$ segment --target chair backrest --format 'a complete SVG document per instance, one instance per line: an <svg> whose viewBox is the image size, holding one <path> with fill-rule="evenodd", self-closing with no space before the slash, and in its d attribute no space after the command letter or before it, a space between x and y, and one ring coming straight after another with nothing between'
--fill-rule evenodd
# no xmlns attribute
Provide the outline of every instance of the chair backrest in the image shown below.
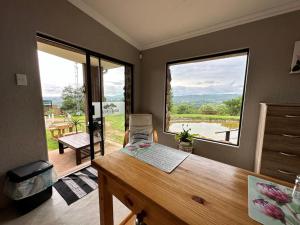
<svg viewBox="0 0 300 225"><path fill-rule="evenodd" d="M134 135L136 135L135 138L139 137L140 138L146 134L147 134L149 138L148 140L153 141L153 129L152 118L152 114L133 114L129 115L129 142L132 142L133 136Z"/></svg>
<svg viewBox="0 0 300 225"><path fill-rule="evenodd" d="M152 114L132 114L130 115L129 116L129 130L133 128L153 128L152 121Z"/></svg>

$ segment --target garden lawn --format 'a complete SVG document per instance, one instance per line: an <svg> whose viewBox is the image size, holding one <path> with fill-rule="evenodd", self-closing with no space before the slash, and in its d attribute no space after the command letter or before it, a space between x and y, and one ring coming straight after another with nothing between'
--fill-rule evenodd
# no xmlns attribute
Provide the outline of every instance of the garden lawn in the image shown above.
<svg viewBox="0 0 300 225"><path fill-rule="evenodd" d="M105 121L106 131L106 135L105 133L106 138L112 141L114 141L122 145L124 136L125 128L125 118L124 114L121 115L109 115L105 116Z"/></svg>
<svg viewBox="0 0 300 225"><path fill-rule="evenodd" d="M105 115L106 134L106 138L112 141L122 144L123 142L125 127L124 128L125 119L124 115L107 115L106 117ZM46 130L46 134L48 151L54 150L58 149L58 144L57 140L53 139L49 130ZM81 126L78 126L78 131L85 131L86 128L85 123L85 117L84 115L82 116L73 116L73 118L76 118L80 120L82 124ZM75 133L75 129L74 127L74 131Z"/></svg>
<svg viewBox="0 0 300 225"><path fill-rule="evenodd" d="M47 145L48 151L54 150L58 149L58 144L57 140L55 140L53 139L49 130L46 130Z"/></svg>
<svg viewBox="0 0 300 225"><path fill-rule="evenodd" d="M189 120L198 120L215 121L239 121L240 117L238 116L219 115L213 115L195 114L171 114L171 120L184 120L182 119Z"/></svg>

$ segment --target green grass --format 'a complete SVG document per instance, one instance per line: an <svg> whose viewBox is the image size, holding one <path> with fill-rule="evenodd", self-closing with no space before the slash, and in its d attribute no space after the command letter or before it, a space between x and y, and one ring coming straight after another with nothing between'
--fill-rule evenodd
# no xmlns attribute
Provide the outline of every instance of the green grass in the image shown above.
<svg viewBox="0 0 300 225"><path fill-rule="evenodd" d="M52 139L51 134L49 130L46 130L46 135L47 141L48 151L49 151L53 150L58 149L58 144L57 140Z"/></svg>
<svg viewBox="0 0 300 225"><path fill-rule="evenodd" d="M193 120L203 120L210 121L214 120L219 121L239 121L240 117L239 116L235 116L219 115L212 115L194 114L171 114L171 120L180 120L184 119Z"/></svg>
<svg viewBox="0 0 300 225"><path fill-rule="evenodd" d="M110 115L105 117L105 121L110 123L112 128L116 130L124 132L125 120L125 116L123 115Z"/></svg>
<svg viewBox="0 0 300 225"><path fill-rule="evenodd" d="M123 141L125 129L124 127L125 119L124 115L110 115L105 117L106 131L106 135L105 135L107 139L121 144L123 143ZM58 144L57 140L53 139L49 130L46 130L46 134L48 150L50 151L58 149ZM82 116L73 116L73 118L76 118L80 120L82 124L81 126L78 126L78 131L84 131L86 130L85 121L85 117L84 115ZM65 118L62 116L57 116L57 118ZM75 131L75 128L72 130Z"/></svg>
<svg viewBox="0 0 300 225"><path fill-rule="evenodd" d="M124 122L125 124L125 119L124 115L110 115L105 117L106 129L106 138L112 141L114 141L120 144L124 143L123 142L125 127Z"/></svg>

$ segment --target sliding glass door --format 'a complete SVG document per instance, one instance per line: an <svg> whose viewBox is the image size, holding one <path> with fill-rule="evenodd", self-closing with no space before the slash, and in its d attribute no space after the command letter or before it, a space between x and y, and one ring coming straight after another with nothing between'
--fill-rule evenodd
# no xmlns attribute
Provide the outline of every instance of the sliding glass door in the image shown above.
<svg viewBox="0 0 300 225"><path fill-rule="evenodd" d="M87 55L87 81L88 95L87 95L89 118L88 117L89 125L90 143L95 143L90 147L91 151L91 159L93 159L98 152L102 155L114 152L122 148L124 134L128 123L128 114L131 113L132 108L131 91L132 87L131 82L132 79L131 66L105 59L93 55Z"/></svg>
<svg viewBox="0 0 300 225"><path fill-rule="evenodd" d="M125 66L123 65L106 60L101 59L101 63L103 80L103 105L102 103L103 111L103 123L105 143L105 154L113 152L122 148L123 140L125 129Z"/></svg>
<svg viewBox="0 0 300 225"><path fill-rule="evenodd" d="M60 78L55 80L54 85L58 91L58 97L50 99L44 99L44 107L47 111L47 120L59 120L66 128L61 125L53 124L49 129L47 138L52 141L54 150L58 150L58 143L62 137L69 136L68 139L72 139L72 147L66 150L76 154L76 161L77 165L85 162L87 157L94 159L96 154L102 155L121 149L125 130L128 126L128 116L132 111L132 76L133 66L129 63L94 52L42 34L37 34L37 49L46 52L61 58L61 63L53 63L48 59L45 71L49 72L53 72L55 67L56 73L50 76ZM72 79L71 85L65 82L70 72ZM45 87L50 92L54 87ZM68 65L72 64L71 73ZM59 134L56 138L56 129ZM58 115L52 113L56 110ZM68 128L68 132L63 132ZM68 148L67 145L61 147ZM66 90L59 92L60 89Z"/></svg>

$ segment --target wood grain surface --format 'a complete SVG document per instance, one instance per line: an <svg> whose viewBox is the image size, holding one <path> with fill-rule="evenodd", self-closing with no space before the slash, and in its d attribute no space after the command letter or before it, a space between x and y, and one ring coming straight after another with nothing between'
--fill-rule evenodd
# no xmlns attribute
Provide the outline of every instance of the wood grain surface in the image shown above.
<svg viewBox="0 0 300 225"><path fill-rule="evenodd" d="M185 161L170 174L161 171L121 152L115 152L93 161L92 164L98 171L98 172L106 177L106 188L136 214L144 210L146 213L145 221L147 225L156 224L172 225L179 224L189 224L193 225L206 224L222 224L226 225L241 224L258 224L248 216L248 203L247 199L248 175L254 175L286 185L290 184L276 180L225 164L194 155L190 155Z"/></svg>

